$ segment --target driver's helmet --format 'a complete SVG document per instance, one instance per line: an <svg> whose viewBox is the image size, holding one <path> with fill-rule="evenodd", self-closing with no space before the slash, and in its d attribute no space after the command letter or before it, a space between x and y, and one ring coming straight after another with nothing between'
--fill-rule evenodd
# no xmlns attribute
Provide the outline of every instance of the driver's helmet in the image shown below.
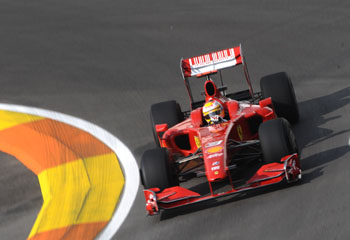
<svg viewBox="0 0 350 240"><path fill-rule="evenodd" d="M222 106L219 102L215 100L211 100L211 101L206 102L202 109L203 114L204 118L208 124L216 124L218 123L224 118L225 114L224 110Z"/></svg>

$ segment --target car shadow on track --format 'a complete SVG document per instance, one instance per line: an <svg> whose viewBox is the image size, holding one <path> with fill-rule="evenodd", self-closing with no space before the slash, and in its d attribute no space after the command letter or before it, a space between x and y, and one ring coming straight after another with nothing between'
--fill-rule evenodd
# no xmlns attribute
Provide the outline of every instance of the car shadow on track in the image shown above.
<svg viewBox="0 0 350 240"><path fill-rule="evenodd" d="M350 103L350 87L349 87L330 94L298 103L301 117L299 123L292 127L297 139L300 151L307 147L311 147L329 139L331 139L343 134L350 133L349 125L345 124L342 125L337 119L341 120L345 117L340 115L329 117L327 115L338 110L346 108ZM338 159L350 151L347 141L333 148L313 154L313 155L303 158L303 154L301 154L301 165L304 172L303 177L303 183L309 183L315 178L320 177L323 173L324 166L329 163ZM342 130L334 131L331 126L336 126ZM329 129L323 126L330 126Z"/></svg>
<svg viewBox="0 0 350 240"><path fill-rule="evenodd" d="M308 172L303 174L303 177L302 184L308 183L312 181L314 179L322 175L323 175L323 169L326 164L336 160L340 158L342 156L349 152L350 148L347 144L343 146L335 148L315 154L304 159L302 159L302 168L304 172Z"/></svg>
<svg viewBox="0 0 350 240"><path fill-rule="evenodd" d="M334 121L343 117L339 115L330 117L325 116L328 114L343 108L350 105L350 87L349 87L333 93L323 96L305 101L299 103L300 119L298 123L293 127L299 146L300 150L307 146L311 146L344 133L350 132L349 125L342 127L345 128L337 132L333 132L335 131L321 126L328 125L329 122Z"/></svg>

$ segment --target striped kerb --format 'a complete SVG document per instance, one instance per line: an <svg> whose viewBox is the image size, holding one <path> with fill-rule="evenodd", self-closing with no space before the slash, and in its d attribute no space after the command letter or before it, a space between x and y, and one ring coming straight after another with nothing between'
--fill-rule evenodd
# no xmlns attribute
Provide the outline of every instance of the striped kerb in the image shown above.
<svg viewBox="0 0 350 240"><path fill-rule="evenodd" d="M43 204L28 238L32 240L43 239L94 239L107 224L112 217L119 200L120 195L124 186L124 177L115 153L103 143L90 134L79 129L64 123L33 115L0 110L0 150L14 156L38 176L43 198Z"/></svg>

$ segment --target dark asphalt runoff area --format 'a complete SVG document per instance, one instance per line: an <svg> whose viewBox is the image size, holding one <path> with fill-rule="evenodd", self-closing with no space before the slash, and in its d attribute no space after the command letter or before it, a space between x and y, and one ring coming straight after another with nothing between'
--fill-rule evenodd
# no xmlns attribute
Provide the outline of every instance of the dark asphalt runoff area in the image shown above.
<svg viewBox="0 0 350 240"><path fill-rule="evenodd" d="M350 0L270 0L233 1L191 0L170 1L166 0L130 1L54 0L0 0L0 102L44 108L72 115L87 120L104 128L122 140L133 152L138 162L144 150L154 147L149 118L149 108L152 103L173 99L178 101L184 110L189 109L187 93L180 74L179 63L181 57L189 57L242 44L255 91L259 91L259 80L262 76L281 71L287 71L293 80L301 115L300 122L293 127L300 147L304 177L301 184L288 187L276 188L221 199L175 210L147 218L141 186L133 208L122 226L113 239L241 239L350 239L350 146ZM42 203L40 188L36 176L9 155L0 154L0 239L23 239L27 237ZM238 91L246 86L244 79L234 79Z"/></svg>

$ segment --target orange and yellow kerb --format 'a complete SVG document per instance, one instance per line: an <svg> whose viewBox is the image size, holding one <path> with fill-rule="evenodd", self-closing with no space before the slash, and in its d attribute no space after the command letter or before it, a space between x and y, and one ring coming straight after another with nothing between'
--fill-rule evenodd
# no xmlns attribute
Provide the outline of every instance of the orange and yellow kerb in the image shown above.
<svg viewBox="0 0 350 240"><path fill-rule="evenodd" d="M98 139L89 133L65 123L39 116L5 110L0 110L0 150L14 156L38 176L43 197L43 205L29 235L28 239L32 240L43 239L94 239L106 226L112 218L124 187L125 179L115 152Z"/></svg>

